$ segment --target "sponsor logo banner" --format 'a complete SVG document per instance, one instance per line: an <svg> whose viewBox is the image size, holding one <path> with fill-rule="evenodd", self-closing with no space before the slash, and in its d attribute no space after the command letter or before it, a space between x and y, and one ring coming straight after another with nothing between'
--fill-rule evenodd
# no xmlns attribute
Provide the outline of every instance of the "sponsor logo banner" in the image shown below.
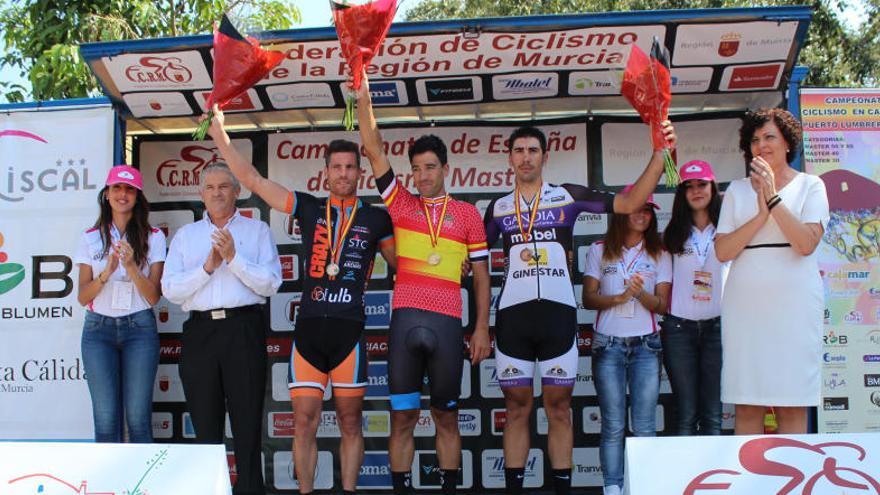
<svg viewBox="0 0 880 495"><path fill-rule="evenodd" d="M458 413L458 419L459 429L461 436L481 436L481 422L482 412L478 409L460 409Z"/></svg>
<svg viewBox="0 0 880 495"><path fill-rule="evenodd" d="M419 103L424 104L451 103L457 103L479 101L483 99L482 94L482 83L479 77L473 76L472 77L441 79L436 79L420 80L416 81L416 86Z"/></svg>
<svg viewBox="0 0 880 495"><path fill-rule="evenodd" d="M295 477L294 462L292 454L290 450L274 452L273 457L273 476L275 488L283 490L295 490L299 488L299 484ZM319 451L314 476L314 488L320 490L327 490L333 488L333 457L331 452L325 451Z"/></svg>
<svg viewBox="0 0 880 495"><path fill-rule="evenodd" d="M498 100L507 100L533 98L548 97L557 96L559 88L558 80L559 76L557 73L536 73L530 73L510 74L495 76L492 77L493 97Z"/></svg>
<svg viewBox="0 0 880 495"><path fill-rule="evenodd" d="M388 489L392 488L390 464L387 451L365 451L364 458L359 473L357 481L357 489Z"/></svg>
<svg viewBox="0 0 880 495"><path fill-rule="evenodd" d="M299 83L293 84L272 86L265 88L271 104L275 109L330 107L335 106L335 99L328 83Z"/></svg>
<svg viewBox="0 0 880 495"><path fill-rule="evenodd" d="M230 101L223 109L224 113L229 112L229 113L255 111L261 111L263 107L255 89L248 89L246 92L239 95ZM200 107L201 111L205 112L208 110L207 105L207 99L210 97L211 91L199 91L195 93L196 100Z"/></svg>
<svg viewBox="0 0 880 495"><path fill-rule="evenodd" d="M368 384L365 395L365 399L383 399L387 400L389 398L388 381L388 370L387 361L378 361L368 363Z"/></svg>
<svg viewBox="0 0 880 495"><path fill-rule="evenodd" d="M181 380L179 374L178 364L160 364L158 367L154 384L153 397L153 402L185 402L185 397Z"/></svg>
<svg viewBox="0 0 880 495"><path fill-rule="evenodd" d="M586 434L601 434L601 413L598 406L585 406L582 411L583 431Z"/></svg>
<svg viewBox="0 0 880 495"><path fill-rule="evenodd" d="M587 95L616 95L620 94L620 84L622 75L622 71L591 71L589 72L572 72L569 76L569 83L568 90L569 94L574 96Z"/></svg>
<svg viewBox="0 0 880 495"><path fill-rule="evenodd" d="M391 313L391 299L392 291L370 291L365 294L365 316L366 314L365 328L370 329L382 329L390 327Z"/></svg>
<svg viewBox="0 0 880 495"><path fill-rule="evenodd" d="M213 85L200 53L195 50L180 52L124 54L101 58L116 86L121 92L163 90L176 90L209 88Z"/></svg>
<svg viewBox="0 0 880 495"><path fill-rule="evenodd" d="M435 451L423 450L416 450L414 458L412 471L413 475L412 479L414 488L419 489L440 489L441 485L440 468L438 459ZM470 489L473 485L473 456L471 450L461 450L461 468L459 480L457 486L460 489Z"/></svg>
<svg viewBox="0 0 880 495"><path fill-rule="evenodd" d="M219 152L210 141L142 141L139 148L139 158L140 168L144 178L144 194L149 198L151 203L158 203L174 201L201 201L199 194L199 179L202 169L210 164L223 162ZM249 139L234 139L232 144L245 160L253 161L252 144ZM242 200L250 197L252 193L242 186L238 199Z"/></svg>
<svg viewBox="0 0 880 495"><path fill-rule="evenodd" d="M293 331L297 316L298 316L302 297L302 293L297 292L293 293L279 293L270 297L270 323L272 331L281 332L286 332Z"/></svg>
<svg viewBox="0 0 880 495"><path fill-rule="evenodd" d="M603 486L603 479L599 457L599 448L574 448L572 461L572 486L576 487L597 486Z"/></svg>
<svg viewBox="0 0 880 495"><path fill-rule="evenodd" d="M773 89L778 87L784 66L782 63L774 63L760 65L727 67L723 72L719 88L720 90L737 91L760 90Z"/></svg>
<svg viewBox="0 0 880 495"><path fill-rule="evenodd" d="M671 70L671 89L673 94L686 93L703 93L709 90L714 70L710 67L700 67L698 68L675 68Z"/></svg>
<svg viewBox="0 0 880 495"><path fill-rule="evenodd" d="M177 92L154 92L150 93L131 93L123 95L123 100L130 110L135 118L184 115L189 115L193 113L193 109L186 99L183 93Z"/></svg>
<svg viewBox="0 0 880 495"><path fill-rule="evenodd" d="M481 452L481 463L482 483L484 487L489 489L500 488L504 488L505 484L504 475L504 470L505 464L504 459L503 450L499 449L488 449ZM543 454L540 449L530 449L525 464L525 476L523 486L527 488L537 488L544 485L544 467Z"/></svg>
<svg viewBox="0 0 880 495"><path fill-rule="evenodd" d="M173 415L168 412L152 412L152 427L153 437L156 439L168 439L173 437Z"/></svg>
<svg viewBox="0 0 880 495"><path fill-rule="evenodd" d="M673 65L678 66L703 65L715 65L788 59L795 38L798 22L768 22L761 21L725 24L681 25L677 28L673 52Z"/></svg>

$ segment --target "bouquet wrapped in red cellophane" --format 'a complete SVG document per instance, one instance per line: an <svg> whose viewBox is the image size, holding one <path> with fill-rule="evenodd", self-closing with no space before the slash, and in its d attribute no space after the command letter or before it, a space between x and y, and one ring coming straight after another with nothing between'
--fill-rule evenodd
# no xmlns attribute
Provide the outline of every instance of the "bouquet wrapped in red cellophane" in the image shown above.
<svg viewBox="0 0 880 495"><path fill-rule="evenodd" d="M657 37L654 37L650 56L644 53L637 45L633 44L621 86L621 93L639 114L643 121L651 127L653 150L664 150L664 169L667 187L675 187L680 180L671 151L661 130L661 123L668 118L668 111L671 101L671 77L669 67L669 53Z"/></svg>
<svg viewBox="0 0 880 495"><path fill-rule="evenodd" d="M213 117L212 105L216 103L222 109L237 97L255 85L271 70L281 62L284 57L282 52L262 49L256 39L242 36L231 23L225 14L218 27L215 22L214 33L213 89L206 102L208 116L199 126L192 136L197 140L204 139Z"/></svg>
<svg viewBox="0 0 880 495"><path fill-rule="evenodd" d="M396 0L374 0L356 5L344 0L330 0L334 21L342 52L347 62L353 78L352 85L355 91L361 87L363 68L368 65L384 41L396 12ZM350 93L346 98L346 107L342 123L347 130L353 130L355 122L355 97Z"/></svg>

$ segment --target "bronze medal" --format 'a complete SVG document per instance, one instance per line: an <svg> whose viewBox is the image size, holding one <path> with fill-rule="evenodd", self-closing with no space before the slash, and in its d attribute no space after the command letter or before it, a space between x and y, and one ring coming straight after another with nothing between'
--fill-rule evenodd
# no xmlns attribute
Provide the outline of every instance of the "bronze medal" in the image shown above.
<svg viewBox="0 0 880 495"><path fill-rule="evenodd" d="M520 259L524 262L528 262L533 260L534 259L534 255L530 248L524 248L524 249L520 251Z"/></svg>

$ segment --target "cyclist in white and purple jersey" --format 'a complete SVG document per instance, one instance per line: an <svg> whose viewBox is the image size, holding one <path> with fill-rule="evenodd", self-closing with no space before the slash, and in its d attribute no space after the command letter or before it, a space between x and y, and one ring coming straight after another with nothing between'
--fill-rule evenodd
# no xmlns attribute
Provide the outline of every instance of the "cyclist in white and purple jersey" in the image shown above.
<svg viewBox="0 0 880 495"><path fill-rule="evenodd" d="M515 174L515 190L491 202L485 216L487 243L491 247L501 236L506 259L504 280L496 309L496 360L497 374L505 399L507 418L503 440L505 467L506 494L521 494L530 435L528 422L533 404L532 379L537 361L543 387L543 402L549 422L548 447L556 495L566 495L570 492L572 456L571 396L577 373L577 307L571 275L573 227L580 212L627 214L640 208L654 189L663 171L663 151L655 151L646 168L631 190L616 194L572 184L553 185L542 181L542 170L548 159L545 135L538 128L527 126L516 129L509 138L509 163ZM667 121L662 124L666 140L674 147L676 139L671 123Z"/></svg>

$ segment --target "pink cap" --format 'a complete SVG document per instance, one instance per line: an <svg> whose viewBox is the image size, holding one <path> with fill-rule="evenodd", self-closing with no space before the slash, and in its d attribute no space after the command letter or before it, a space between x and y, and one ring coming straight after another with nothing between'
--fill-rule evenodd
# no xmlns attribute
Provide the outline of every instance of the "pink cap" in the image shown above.
<svg viewBox="0 0 880 495"><path fill-rule="evenodd" d="M111 168L105 184L108 186L115 184L122 183L127 184L139 190L143 190L143 183L141 174L138 170L128 165L118 165Z"/></svg>
<svg viewBox="0 0 880 495"><path fill-rule="evenodd" d="M645 204L652 206L654 209L658 210L660 209L659 205L655 202L654 201L654 195L650 193L648 197ZM632 189L634 185L630 184L631 185L627 185L623 190L623 194L628 192Z"/></svg>
<svg viewBox="0 0 880 495"><path fill-rule="evenodd" d="M694 160L686 163L680 167L679 174L681 181L694 180L715 181L715 176L711 166L708 162L698 160Z"/></svg>

